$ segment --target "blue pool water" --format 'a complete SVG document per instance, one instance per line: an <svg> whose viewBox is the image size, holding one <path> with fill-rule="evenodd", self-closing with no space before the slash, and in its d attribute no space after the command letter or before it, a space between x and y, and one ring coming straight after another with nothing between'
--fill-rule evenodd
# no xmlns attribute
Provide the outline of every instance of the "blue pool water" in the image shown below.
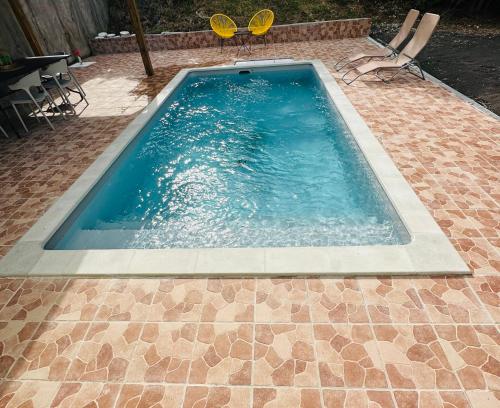
<svg viewBox="0 0 500 408"><path fill-rule="evenodd" d="M347 245L402 244L409 242L408 234L368 166L339 114L329 101L312 67L302 66L275 70L256 70L248 74L229 71L218 73L191 73L162 106L150 122L139 134L46 245L46 249L250 247L325 246Z"/></svg>

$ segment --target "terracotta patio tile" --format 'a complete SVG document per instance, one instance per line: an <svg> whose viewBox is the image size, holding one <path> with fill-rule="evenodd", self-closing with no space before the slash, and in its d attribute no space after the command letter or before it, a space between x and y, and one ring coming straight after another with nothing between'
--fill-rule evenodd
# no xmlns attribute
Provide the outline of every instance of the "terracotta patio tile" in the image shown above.
<svg viewBox="0 0 500 408"><path fill-rule="evenodd" d="M314 324L314 330L315 344L318 362L321 385L325 387L370 388L388 388L388 383L384 371L384 365L381 361L376 342L373 336L371 327L367 325L349 325Z"/></svg>
<svg viewBox="0 0 500 408"><path fill-rule="evenodd" d="M207 323L201 323L198 328L189 376L189 384L195 384L250 385L252 377L253 333L253 325L244 323L240 324L220 323L215 324Z"/></svg>
<svg viewBox="0 0 500 408"><path fill-rule="evenodd" d="M500 235L500 210L496 209L487 210L481 209L475 210L463 210L464 215L470 220L481 233L482 237L489 238L498 238Z"/></svg>
<svg viewBox="0 0 500 408"><path fill-rule="evenodd" d="M27 219L40 217L52 204L56 201L57 197L51 196L43 197L39 197L29 198L13 212L12 217L14 219Z"/></svg>
<svg viewBox="0 0 500 408"><path fill-rule="evenodd" d="M450 186L446 188L449 195L461 210L488 209L498 210L498 205L482 188L469 185L467 186Z"/></svg>
<svg viewBox="0 0 500 408"><path fill-rule="evenodd" d="M493 245L495 241L491 240L492 244L488 240L479 238L480 239L462 239L452 240L453 244L474 274L487 275L496 275L500 270L500 256L498 250Z"/></svg>
<svg viewBox="0 0 500 408"><path fill-rule="evenodd" d="M4 195L0 193L1 198L0 201L0 220L6 220L12 216L28 199L20 197L8 195ZM0 172L1 176L0 177L0 181L3 175L5 177L9 177ZM0 182L0 188L3 184Z"/></svg>
<svg viewBox="0 0 500 408"><path fill-rule="evenodd" d="M158 279L113 279L106 288L104 296L99 299L100 306L95 316L95 321L104 321L108 320L119 321L145 321L148 314L154 297L157 292L159 285Z"/></svg>
<svg viewBox="0 0 500 408"><path fill-rule="evenodd" d="M434 332L432 326L428 325L375 325L373 327L378 348L390 382L393 388L406 389L460 389L460 385L451 365Z"/></svg>
<svg viewBox="0 0 500 408"><path fill-rule="evenodd" d="M317 322L361 323L366 323L369 321L363 299L363 295L356 279L334 279L327 278L323 279L308 279L307 281L309 302L311 306L312 321Z"/></svg>
<svg viewBox="0 0 500 408"><path fill-rule="evenodd" d="M310 322L309 306L307 302L307 289L305 279L257 279L257 286L255 312L255 322Z"/></svg>
<svg viewBox="0 0 500 408"><path fill-rule="evenodd" d="M500 408L500 391L479 391L473 390L475 391L467 391L467 396L470 402L472 408L484 408L482 407Z"/></svg>
<svg viewBox="0 0 500 408"><path fill-rule="evenodd" d="M8 372L18 358L21 356L24 349L40 324L36 322L10 321L11 322L0 322L0 378L6 378Z"/></svg>
<svg viewBox="0 0 500 408"><path fill-rule="evenodd" d="M143 330L130 360L130 364L126 378L128 382L183 383L187 381L191 359L198 327L193 323L184 323L171 322L167 323L148 323L144 324Z"/></svg>
<svg viewBox="0 0 500 408"><path fill-rule="evenodd" d="M437 323L489 323L491 320L486 311L479 301L475 293L469 286L463 277L457 277L450 276L446 277L437 277L417 279L413 280L415 286L429 316L432 322Z"/></svg>
<svg viewBox="0 0 500 408"><path fill-rule="evenodd" d="M99 279L70 279L62 294L52 305L45 319L48 320L70 320L91 321L94 319L99 308L105 300L106 294L106 289L110 284L111 280Z"/></svg>
<svg viewBox="0 0 500 408"><path fill-rule="evenodd" d="M17 291L21 285L24 281L24 279L6 278L0 278L0 310L5 306Z"/></svg>
<svg viewBox="0 0 500 408"><path fill-rule="evenodd" d="M92 383L86 382L88 383L62 383L59 387L58 391L51 403L51 407L79 407L92 408L90 407L100 408L113 407L116 400L120 389L120 384L114 384Z"/></svg>
<svg viewBox="0 0 500 408"><path fill-rule="evenodd" d="M52 401L58 390L59 383L47 381L6 381L0 384L0 406L8 408L13 407L23 407L43 408L51 406Z"/></svg>
<svg viewBox="0 0 500 408"><path fill-rule="evenodd" d="M267 408L290 407L313 408L318 408L322 407L320 390L316 389L302 388L295 388L280 387L276 388L253 388L253 408Z"/></svg>
<svg viewBox="0 0 500 408"><path fill-rule="evenodd" d="M495 326L479 325L473 326L463 325L459 326L447 325L444 326L438 325L435 329L442 345L449 362L458 375L463 386L466 390L479 389L487 389L500 391L500 333Z"/></svg>
<svg viewBox="0 0 500 408"><path fill-rule="evenodd" d="M37 220L34 218L21 218L19 219L9 219L4 222L0 227L0 245L5 246L14 245L18 239L22 237Z"/></svg>
<svg viewBox="0 0 500 408"><path fill-rule="evenodd" d="M432 212L433 216L443 231L448 237L453 239L470 238L482 238L481 232L475 222L464 214L461 210L443 210L439 209Z"/></svg>
<svg viewBox="0 0 500 408"><path fill-rule="evenodd" d="M417 194L420 199L425 205L429 210L459 210L459 208L444 189L437 186L421 185L423 186L414 186L413 188Z"/></svg>
<svg viewBox="0 0 500 408"><path fill-rule="evenodd" d="M372 278L358 279L358 280L372 323L424 323L430 321L424 309L424 306L412 284L411 280L407 278L393 278L389 277L385 278Z"/></svg>
<svg viewBox="0 0 500 408"><path fill-rule="evenodd" d="M483 305L487 310L495 323L500 323L500 275L498 276L491 276L468 278L466 280L476 293Z"/></svg>
<svg viewBox="0 0 500 408"><path fill-rule="evenodd" d="M148 321L178 321L199 322L201 315L203 298L207 284L205 279L161 279L158 288L154 294L147 318Z"/></svg>
<svg viewBox="0 0 500 408"><path fill-rule="evenodd" d="M25 280L15 293L0 311L0 320L13 320L36 321L41 321L46 315L48 311L61 295L67 282L67 279L52 279L48 278L42 279L34 279L30 278Z"/></svg>
<svg viewBox="0 0 500 408"><path fill-rule="evenodd" d="M35 379L44 380L46 379L55 381L64 380L70 365L77 354L83 339L89 327L89 323L75 322L47 322L41 324L30 338L22 352L15 361L11 369L8 374L8 378L28 380Z"/></svg>
<svg viewBox="0 0 500 408"><path fill-rule="evenodd" d="M254 306L256 293L255 290L255 279L208 279L203 302L201 321L206 322L210 322L215 321L222 322L226 321L231 322L253 322L254 318Z"/></svg>
<svg viewBox="0 0 500 408"><path fill-rule="evenodd" d="M227 387L187 386L183 406L184 408L213 407L225 407L229 408L250 407L251 395L251 391L249 388Z"/></svg>
<svg viewBox="0 0 500 408"><path fill-rule="evenodd" d="M404 391L402 390L393 392L397 408L467 408L470 406L468 402L467 397L464 392L460 391Z"/></svg>
<svg viewBox="0 0 500 408"><path fill-rule="evenodd" d="M120 381L124 379L135 347L138 341L142 328L142 323L134 323L116 322L108 323L103 322L91 324L78 352L73 358L67 372L66 381Z"/></svg>
<svg viewBox="0 0 500 408"><path fill-rule="evenodd" d="M319 385L319 381L311 325L279 324L256 324L255 328L254 371L253 384L258 385L281 386L304 386L313 387Z"/></svg>
<svg viewBox="0 0 500 408"><path fill-rule="evenodd" d="M168 408L181 407L183 398L184 390L184 386L164 385L124 384L121 388L114 408L151 407L164 407Z"/></svg>
<svg viewBox="0 0 500 408"><path fill-rule="evenodd" d="M390 391L372 390L341 390L323 389L324 408L369 408L373 407L382 408L394 408L394 403Z"/></svg>

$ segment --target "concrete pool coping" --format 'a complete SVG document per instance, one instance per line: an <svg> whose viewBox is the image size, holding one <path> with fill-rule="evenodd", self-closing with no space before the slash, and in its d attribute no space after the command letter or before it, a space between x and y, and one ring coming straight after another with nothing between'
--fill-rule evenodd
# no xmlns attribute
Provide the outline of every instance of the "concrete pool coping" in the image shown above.
<svg viewBox="0 0 500 408"><path fill-rule="evenodd" d="M242 69L237 66L226 66L186 69L180 71L157 96L125 129L82 175L18 242L10 252L0 261L0 275L9 276L180 276L184 275L197 276L208 274L212 276L273 275L328 274L355 275L377 275L460 274L469 273L467 266L414 192L322 62L318 60L303 61L268 64L255 63L254 67L269 69L286 66L309 65L313 67L324 86L327 93L345 121L359 147L412 238L409 244L401 245L344 246L328 247L164 249L61 250L44 250L44 245L57 230L127 146L148 122L163 103L190 72L205 72Z"/></svg>

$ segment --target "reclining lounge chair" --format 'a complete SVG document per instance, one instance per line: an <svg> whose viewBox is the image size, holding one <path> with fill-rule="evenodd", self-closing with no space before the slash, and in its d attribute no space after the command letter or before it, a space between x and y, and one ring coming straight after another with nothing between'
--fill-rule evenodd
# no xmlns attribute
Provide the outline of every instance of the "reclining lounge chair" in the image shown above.
<svg viewBox="0 0 500 408"><path fill-rule="evenodd" d="M413 37L410 41L399 54L397 58L391 60L373 61L364 64L347 71L341 78L348 86L362 76L372 72L380 79L386 83L398 75L401 71L405 70L425 80L424 74L417 60L415 59L420 52L428 43L439 21L440 16L432 13L426 13L422 18ZM388 79L383 78L378 74L383 70L395 70L396 72ZM357 76L350 80L347 78L351 72L357 72ZM412 68L418 68L418 75L411 71Z"/></svg>
<svg viewBox="0 0 500 408"><path fill-rule="evenodd" d="M404 41L408 36L415 22L419 15L419 10L411 9L408 13L399 31L389 44L384 47L377 50L373 50L366 53L359 53L351 56L347 56L338 61L335 65L334 68L338 71L354 62L358 61L365 58L369 58L370 59L379 57L383 58L392 56L397 54L397 49Z"/></svg>

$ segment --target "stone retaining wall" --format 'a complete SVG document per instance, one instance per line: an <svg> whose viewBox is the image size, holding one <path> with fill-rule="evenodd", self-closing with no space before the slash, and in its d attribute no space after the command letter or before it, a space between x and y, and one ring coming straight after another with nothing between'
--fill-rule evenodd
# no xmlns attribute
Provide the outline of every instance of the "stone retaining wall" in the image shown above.
<svg viewBox="0 0 500 408"><path fill-rule="evenodd" d="M344 38L363 37L369 35L372 19L366 18L359 19L338 20L284 25L277 25L272 28L270 35L270 41L279 42L289 42L338 39ZM150 51L170 49L180 49L201 48L219 46L218 38L211 30L205 31L181 32L162 34L147 34L146 37ZM127 52L138 52L135 36L94 39L89 43L94 54L120 53Z"/></svg>

